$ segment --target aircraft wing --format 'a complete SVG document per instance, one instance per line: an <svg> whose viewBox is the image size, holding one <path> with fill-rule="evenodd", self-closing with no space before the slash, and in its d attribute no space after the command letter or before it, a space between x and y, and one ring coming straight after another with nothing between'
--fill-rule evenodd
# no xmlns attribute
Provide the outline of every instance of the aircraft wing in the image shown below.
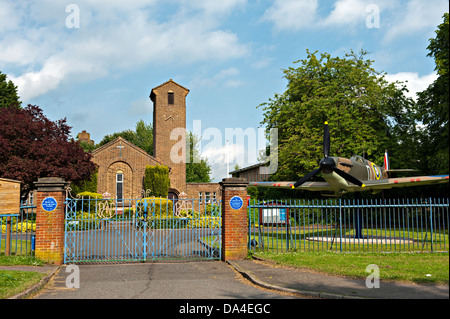
<svg viewBox="0 0 450 319"><path fill-rule="evenodd" d="M312 191L334 191L334 189L329 183L323 182L305 182L301 186L294 188L296 189L300 189ZM292 189L294 184L295 184L295 181L281 182L276 181L278 182L249 182L249 186L269 187L282 188L287 188Z"/></svg>
<svg viewBox="0 0 450 319"><path fill-rule="evenodd" d="M448 183L449 181L449 175L435 175L433 176L419 176L409 177L391 178L385 179L364 181L365 187L363 188L356 185L350 184L344 189L339 189L326 182L306 182L294 189L301 189L311 191L331 191L335 192L337 191L352 192L376 190L389 189L395 187L406 187L437 184ZM284 188L292 189L295 182L291 181L274 181L272 182L249 182L249 186Z"/></svg>
<svg viewBox="0 0 450 319"><path fill-rule="evenodd" d="M422 176L406 177L392 178L376 180L364 181L365 186L364 190L376 190L387 189L395 187L409 187L416 186L437 184L444 183L449 183L449 175L435 175L433 176Z"/></svg>

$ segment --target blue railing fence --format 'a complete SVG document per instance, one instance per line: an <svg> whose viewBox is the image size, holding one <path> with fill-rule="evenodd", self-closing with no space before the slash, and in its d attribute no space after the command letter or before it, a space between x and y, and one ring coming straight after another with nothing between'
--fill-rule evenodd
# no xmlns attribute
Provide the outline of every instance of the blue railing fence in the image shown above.
<svg viewBox="0 0 450 319"><path fill-rule="evenodd" d="M294 251L326 251L349 252L405 252L422 251L436 252L449 251L449 199L423 198L425 199L354 199L293 200L263 201L251 200L248 207L249 225L249 249L253 251L260 250L279 252Z"/></svg>
<svg viewBox="0 0 450 319"><path fill-rule="evenodd" d="M20 212L17 214L8 214L0 215L0 256L6 255L17 256L34 256L36 221L36 207L28 202L22 202L20 208Z"/></svg>
<svg viewBox="0 0 450 319"><path fill-rule="evenodd" d="M288 251L326 251L349 252L449 252L449 198L420 198L418 199L352 200L344 199L250 201L248 207L249 229L249 250L263 250L279 252ZM19 214L0 215L0 255L12 255L33 256L36 224L36 206L27 202L21 205ZM192 207L182 207L183 214L189 213L189 226L183 216L174 216L176 201L170 208L168 216L163 214L169 209L167 202L157 208L159 218L153 221L155 226L163 229L171 227L171 220L180 219L178 227L194 227L198 233L209 226L211 216L220 219L221 203L196 200L188 200ZM98 206L93 199L80 199L72 210L77 213L67 220L67 231L76 232L79 237L79 231L88 229L109 217L98 217ZM108 218L113 220L122 219L134 219L128 213L136 209L136 205L124 202L121 214ZM220 246L220 226L219 233L212 236L206 233L200 236ZM94 216L80 216L83 211L96 212Z"/></svg>

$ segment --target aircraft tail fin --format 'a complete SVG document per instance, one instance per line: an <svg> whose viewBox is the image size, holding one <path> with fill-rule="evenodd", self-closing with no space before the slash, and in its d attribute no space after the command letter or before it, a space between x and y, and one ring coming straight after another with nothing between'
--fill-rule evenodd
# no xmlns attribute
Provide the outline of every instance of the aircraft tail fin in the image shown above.
<svg viewBox="0 0 450 319"><path fill-rule="evenodd" d="M385 150L384 159L383 167L385 171L389 171L390 169L389 161L388 152L389 151Z"/></svg>
<svg viewBox="0 0 450 319"><path fill-rule="evenodd" d="M399 173L412 172L416 172L419 170L415 169L392 169L390 168L388 152L389 151L385 150L384 158L384 162L382 167L384 170L388 175L392 173Z"/></svg>

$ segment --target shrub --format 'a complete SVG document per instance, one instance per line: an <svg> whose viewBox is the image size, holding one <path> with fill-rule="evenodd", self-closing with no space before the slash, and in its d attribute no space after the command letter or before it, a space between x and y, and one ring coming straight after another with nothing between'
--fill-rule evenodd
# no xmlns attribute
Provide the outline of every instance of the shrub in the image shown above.
<svg viewBox="0 0 450 319"><path fill-rule="evenodd" d="M219 228L221 225L221 217L202 217L198 218L193 218L188 221L187 226L189 228Z"/></svg>
<svg viewBox="0 0 450 319"><path fill-rule="evenodd" d="M159 165L154 166L147 166L145 170L144 183L144 190L150 190L151 194L156 197L162 197L167 196L170 185L169 170L167 166Z"/></svg>
<svg viewBox="0 0 450 319"><path fill-rule="evenodd" d="M103 198L101 194L89 192L85 191L87 192L82 192L77 194L77 198L80 198L77 203L77 209L81 209L84 212L95 212L96 210L96 206L101 202L99 201Z"/></svg>
<svg viewBox="0 0 450 319"><path fill-rule="evenodd" d="M155 197L147 197L137 201L137 212L141 215L143 215L144 211L145 204L143 203L147 202L147 213L151 215L154 211L155 217L164 218L173 216L173 202L167 198ZM154 209L152 207L154 202Z"/></svg>
<svg viewBox="0 0 450 319"><path fill-rule="evenodd" d="M102 194L86 191L80 193L78 193L77 196L82 198L85 199L103 199Z"/></svg>
<svg viewBox="0 0 450 319"><path fill-rule="evenodd" d="M19 221L18 223L13 220L11 224L11 231L12 233L16 233L35 232L36 230L36 224L33 220L33 222L29 221ZM6 234L6 224L2 224L1 227L1 233Z"/></svg>
<svg viewBox="0 0 450 319"><path fill-rule="evenodd" d="M211 215L215 215L219 214L221 208L220 208L219 204L214 204L208 203L206 206L205 210L206 214Z"/></svg>

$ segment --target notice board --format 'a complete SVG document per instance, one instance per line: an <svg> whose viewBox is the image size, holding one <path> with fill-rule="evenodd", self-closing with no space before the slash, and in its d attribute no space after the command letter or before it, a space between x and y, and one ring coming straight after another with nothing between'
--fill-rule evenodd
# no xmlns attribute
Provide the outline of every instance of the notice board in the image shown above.
<svg viewBox="0 0 450 319"><path fill-rule="evenodd" d="M0 179L0 215L13 214L20 214L20 188L21 182L19 181L1 178Z"/></svg>

